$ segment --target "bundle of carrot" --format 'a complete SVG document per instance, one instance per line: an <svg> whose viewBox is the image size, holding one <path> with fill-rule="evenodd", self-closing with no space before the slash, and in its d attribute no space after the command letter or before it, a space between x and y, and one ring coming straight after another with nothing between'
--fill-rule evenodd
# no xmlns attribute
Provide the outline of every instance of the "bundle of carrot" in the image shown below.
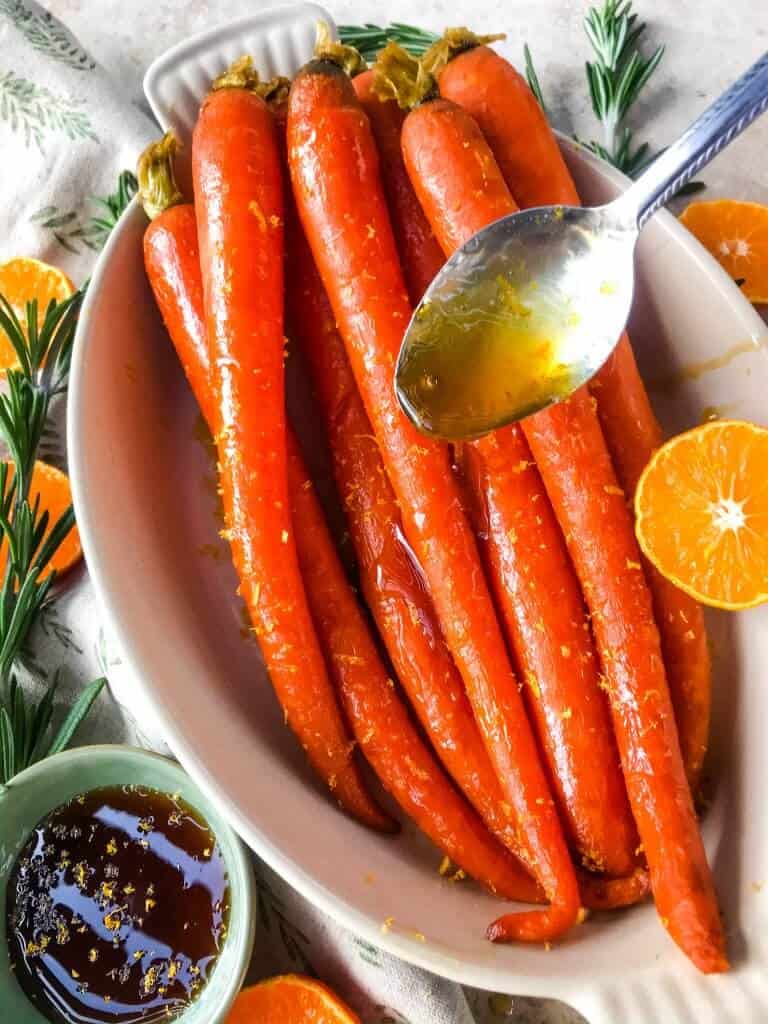
<svg viewBox="0 0 768 1024"><path fill-rule="evenodd" d="M286 721L344 810L382 833L398 828L364 783L356 747L400 806L448 857L458 878L467 873L502 898L546 906L506 914L488 928L490 939L549 942L583 919L586 911L628 905L652 891L663 922L676 942L703 972L727 968L716 900L695 817L690 789L698 783L708 724L708 665L700 610L642 562L625 500L660 436L626 338L591 388L553 409L456 449L419 436L400 410L393 390L393 368L410 311L447 255L488 222L525 204L579 201L550 129L523 80L503 58L466 30L452 30L419 62L389 45L371 70L355 51L321 36L316 57L293 80L262 82L246 58L218 79L202 108L192 143L194 203L185 203L172 179L173 139L150 146L139 165L142 198L151 221L143 242L148 276L176 350L217 445L226 527L244 598ZM285 413L284 330L301 347L317 394L370 621L345 573Z"/></svg>

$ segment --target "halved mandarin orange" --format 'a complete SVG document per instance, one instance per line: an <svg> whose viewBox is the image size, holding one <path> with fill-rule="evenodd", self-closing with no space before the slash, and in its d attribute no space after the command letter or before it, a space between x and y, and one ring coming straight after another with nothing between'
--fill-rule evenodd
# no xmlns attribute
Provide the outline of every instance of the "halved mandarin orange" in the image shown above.
<svg viewBox="0 0 768 1024"><path fill-rule="evenodd" d="M49 515L49 523L46 536L73 501L68 476L60 470L39 460L35 463L29 493L29 501L32 506L39 494L40 510L47 510ZM75 525L65 537L48 565L41 574L40 579L45 578L54 569L60 575L74 565L83 555L78 531ZM7 556L7 544L3 541L0 551L0 579L4 575ZM13 476L14 465L10 463L10 480Z"/></svg>
<svg viewBox="0 0 768 1024"><path fill-rule="evenodd" d="M714 256L732 278L741 282L742 293L753 303L768 303L768 206L753 202L724 199L690 203L679 219Z"/></svg>
<svg viewBox="0 0 768 1024"><path fill-rule="evenodd" d="M723 420L706 423L671 439L656 451L641 476L635 494L636 530L641 549L664 576L705 605L732 610L743 609L768 601L768 429L744 421Z"/></svg>
<svg viewBox="0 0 768 1024"><path fill-rule="evenodd" d="M36 298L38 303L38 321L41 325L51 299L60 302L72 295L75 289L73 283L61 270L30 257L17 257L0 266L0 294L6 298L25 329L26 327L26 303ZM16 353L5 331L0 327L0 375L7 370L18 366Z"/></svg>
<svg viewBox="0 0 768 1024"><path fill-rule="evenodd" d="M226 1024L360 1024L360 1018L335 995L329 987L313 979L299 975L291 974L275 977L243 990L239 995L227 1017Z"/></svg>

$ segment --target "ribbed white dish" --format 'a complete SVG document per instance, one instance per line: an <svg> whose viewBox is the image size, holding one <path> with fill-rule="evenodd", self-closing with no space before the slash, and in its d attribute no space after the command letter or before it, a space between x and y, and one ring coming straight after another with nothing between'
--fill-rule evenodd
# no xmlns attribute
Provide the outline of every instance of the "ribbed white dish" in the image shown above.
<svg viewBox="0 0 768 1024"><path fill-rule="evenodd" d="M499 904L472 885L450 886L437 877L437 852L410 827L395 841L371 835L340 814L312 777L283 722L252 641L244 640L233 572L217 533L209 456L195 438L196 409L155 311L141 264L142 213L134 204L113 233L94 274L82 313L72 370L69 437L73 488L80 530L95 586L139 688L151 697L173 749L198 783L255 850L309 899L364 938L437 973L490 990L561 998L580 1009L593 1024L756 1024L768 1018L768 866L766 805L768 693L768 609L710 617L716 680L712 769L718 788L703 828L728 927L734 969L727 977L700 977L665 935L650 905L590 920L554 949L493 946L482 937L486 926L499 912ZM768 375L763 324L720 268L672 217L660 213L646 229L639 249L637 298L631 326L642 369L650 381L691 365L694 371L652 394L668 431L691 426L708 406L765 423ZM144 85L157 119L188 142L198 105L213 78L232 60L250 51L263 75L294 72L311 54L318 19L331 20L321 8L310 4L261 12L177 46L150 68ZM572 144L563 144L584 199L601 202L626 187L624 178ZM714 369L721 354L751 341L755 346Z"/></svg>

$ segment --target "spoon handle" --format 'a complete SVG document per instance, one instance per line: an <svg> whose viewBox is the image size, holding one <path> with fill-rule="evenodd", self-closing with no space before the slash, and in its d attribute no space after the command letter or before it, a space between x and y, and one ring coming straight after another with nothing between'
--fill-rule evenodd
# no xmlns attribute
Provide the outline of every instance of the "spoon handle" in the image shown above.
<svg viewBox="0 0 768 1024"><path fill-rule="evenodd" d="M711 104L687 129L680 138L661 154L620 199L621 208L631 217L636 218L638 229L684 185L698 171L705 166L755 119L768 108L768 51L753 66Z"/></svg>

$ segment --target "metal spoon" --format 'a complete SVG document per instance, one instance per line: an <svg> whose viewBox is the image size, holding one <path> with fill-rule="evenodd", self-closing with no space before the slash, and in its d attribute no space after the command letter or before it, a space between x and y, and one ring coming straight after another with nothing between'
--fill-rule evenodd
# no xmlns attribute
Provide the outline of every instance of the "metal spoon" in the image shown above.
<svg viewBox="0 0 768 1024"><path fill-rule="evenodd" d="M634 280L633 255L639 233L648 218L768 107L768 56L767 52L687 129L625 193L611 203L597 208L542 207L506 216L481 230L450 258L427 290L405 333L395 375L397 396L408 417L425 433L449 439L476 437L567 397L593 376L610 354L623 330L630 311Z"/></svg>

